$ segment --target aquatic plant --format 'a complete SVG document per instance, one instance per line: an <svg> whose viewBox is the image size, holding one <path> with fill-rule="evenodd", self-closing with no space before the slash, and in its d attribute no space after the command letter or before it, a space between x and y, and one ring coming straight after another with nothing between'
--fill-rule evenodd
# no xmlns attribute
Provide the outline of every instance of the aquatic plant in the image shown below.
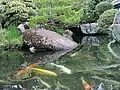
<svg viewBox="0 0 120 90"><path fill-rule="evenodd" d="M115 14L119 11L115 9L109 9L111 10L107 10L102 14L101 14L97 22L98 22L100 28L99 33L108 33L108 29L110 25L112 25L114 18Z"/></svg>

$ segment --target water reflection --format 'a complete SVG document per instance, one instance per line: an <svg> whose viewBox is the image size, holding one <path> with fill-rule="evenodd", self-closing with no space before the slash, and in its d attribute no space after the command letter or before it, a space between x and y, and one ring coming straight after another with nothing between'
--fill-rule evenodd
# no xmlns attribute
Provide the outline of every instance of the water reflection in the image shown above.
<svg viewBox="0 0 120 90"><path fill-rule="evenodd" d="M81 80L81 76L84 76L85 80L90 84L91 84L94 90L97 90L98 86L102 83L102 88L105 90L120 90L120 78L119 80L120 74L119 72L120 68L120 60L114 57L109 51L107 47L108 42L112 40L108 38L110 37L100 36L99 37L91 36L81 37L77 36L79 37L74 38L80 45L81 46L71 52L67 51L53 52L38 52L34 54L31 53L27 51L6 51L0 52L0 84L0 90L84 90ZM53 71L57 73L58 77L39 76L41 77L39 78L48 84L49 84L51 88L49 88L44 84L37 78L32 77L25 80L10 82L8 77L12 74L16 72L21 65L25 62L32 63L36 61L41 60L39 67ZM52 63L51 62L62 65L72 70L72 74L69 75L64 73L57 68L49 66L48 63ZM112 44L112 48L119 56L120 52L118 49L119 48L119 44L115 43L116 44ZM77 53L78 54L71 58L71 54ZM94 57L94 59L89 57ZM63 54L68 53L65 55Z"/></svg>

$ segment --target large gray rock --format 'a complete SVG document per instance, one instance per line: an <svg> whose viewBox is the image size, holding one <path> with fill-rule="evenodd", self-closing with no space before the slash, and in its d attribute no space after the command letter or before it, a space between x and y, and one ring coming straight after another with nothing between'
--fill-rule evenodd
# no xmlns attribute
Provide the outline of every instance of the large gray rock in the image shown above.
<svg viewBox="0 0 120 90"><path fill-rule="evenodd" d="M120 24L120 12L117 12L115 15L113 22L113 24Z"/></svg>
<svg viewBox="0 0 120 90"><path fill-rule="evenodd" d="M36 47L34 48L38 50L41 49L39 50L43 49L54 50L52 51L59 50L66 50L73 49L79 45L75 42L65 37L64 37L57 33L49 30L41 29L39 28L25 31L23 28L24 27L20 28L22 27L20 26L17 27L23 30L20 31L22 31L24 40L27 45L31 47Z"/></svg>
<svg viewBox="0 0 120 90"><path fill-rule="evenodd" d="M113 5L117 5L120 4L120 0L114 0L110 3Z"/></svg>
<svg viewBox="0 0 120 90"><path fill-rule="evenodd" d="M85 34L94 34L98 33L99 28L98 23L91 23L87 24L82 24L80 25L81 29L81 31Z"/></svg>
<svg viewBox="0 0 120 90"><path fill-rule="evenodd" d="M114 18L113 23L110 27L111 28L109 28L112 33L112 35L113 39L117 41L118 42L120 42L120 12L116 13Z"/></svg>
<svg viewBox="0 0 120 90"><path fill-rule="evenodd" d="M27 44L32 46L36 48L44 49L57 50L65 50L75 48L77 46L77 42L76 44L75 42L70 40L70 39L67 38L62 36L55 32L43 29L33 29L35 30L30 30L23 33L23 37L25 41Z"/></svg>
<svg viewBox="0 0 120 90"><path fill-rule="evenodd" d="M113 24L112 26L111 24L110 31L111 29L113 39L117 41L118 42L120 42L120 24Z"/></svg>

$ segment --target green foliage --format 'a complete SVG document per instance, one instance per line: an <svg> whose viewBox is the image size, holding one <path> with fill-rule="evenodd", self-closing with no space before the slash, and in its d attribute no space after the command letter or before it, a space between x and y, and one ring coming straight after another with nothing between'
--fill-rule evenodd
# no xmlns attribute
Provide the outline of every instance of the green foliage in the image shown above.
<svg viewBox="0 0 120 90"><path fill-rule="evenodd" d="M72 4L71 4L73 9L78 11L79 10L84 7L85 7L86 1L88 0L73 0Z"/></svg>
<svg viewBox="0 0 120 90"><path fill-rule="evenodd" d="M45 29L50 30L58 33L62 35L64 33L64 29L62 27L53 25L45 25L44 28L47 28Z"/></svg>
<svg viewBox="0 0 120 90"><path fill-rule="evenodd" d="M4 46L2 45L7 44L9 43L7 39L6 40L7 33L6 35L6 31L7 30L3 29L1 30L0 31L0 46Z"/></svg>
<svg viewBox="0 0 120 90"><path fill-rule="evenodd" d="M0 31L0 36L1 40L0 41L0 45L4 47L9 49L10 47L13 48L21 48L23 44L23 39L19 32L18 30L17 32L17 27L15 26L9 26L6 31L5 29ZM16 47L14 46L18 45L18 47Z"/></svg>
<svg viewBox="0 0 120 90"><path fill-rule="evenodd" d="M56 0L58 1L52 0L34 0L34 1L36 5L36 7L37 5L39 9L37 9L38 13L38 16L32 17L29 18L31 19L28 19L30 23L30 24L33 28L35 25L36 24L37 24L43 21L46 22L50 19L48 18L57 19L60 23L65 24L72 24L79 23L80 20L83 15L83 10L82 8L78 10L76 9L77 10L73 10L73 3L72 5L73 0Z"/></svg>
<svg viewBox="0 0 120 90"><path fill-rule="evenodd" d="M79 11L71 10L68 6L68 10L67 7L64 7L62 8L63 10L61 10L62 13L56 17L61 23L68 24L78 24L79 23L81 18L82 18L83 14L83 10L81 8ZM66 9L64 9L64 8L65 8Z"/></svg>
<svg viewBox="0 0 120 90"><path fill-rule="evenodd" d="M105 11L109 9L112 9L113 7L113 5L109 2L105 1L107 2L102 2L97 5L96 4L96 9L95 10L98 16L99 16Z"/></svg>
<svg viewBox="0 0 120 90"><path fill-rule="evenodd" d="M43 22L41 21L46 22L47 22L48 18L47 16L32 16L28 19L30 27L34 27L38 24L40 24L40 22Z"/></svg>
<svg viewBox="0 0 120 90"><path fill-rule="evenodd" d="M96 5L103 1L111 1L109 0L87 0L84 7L83 6L84 10L84 15L82 19L82 21L87 22L96 22L98 18L97 13L96 15L95 9Z"/></svg>
<svg viewBox="0 0 120 90"><path fill-rule="evenodd" d="M9 26L7 29L7 33L9 41L10 40L15 38L19 38L20 37L20 33L18 31L16 26Z"/></svg>
<svg viewBox="0 0 120 90"><path fill-rule="evenodd" d="M22 35L21 37L19 30L18 32L18 30L16 26L9 26L7 29L7 40L8 40L10 45L21 45L22 47L23 41Z"/></svg>
<svg viewBox="0 0 120 90"><path fill-rule="evenodd" d="M100 29L100 31L98 32L103 33L107 33L108 29L108 28L113 22L113 21L115 14L119 11L115 9L109 9L111 10L107 10L102 14L101 14L97 22L98 22Z"/></svg>
<svg viewBox="0 0 120 90"><path fill-rule="evenodd" d="M67 6L74 0L33 0L35 4L39 9L48 7L52 8L56 6Z"/></svg>
<svg viewBox="0 0 120 90"><path fill-rule="evenodd" d="M14 0L10 1L12 0L7 0L7 1L2 3L1 6L2 4L2 8L4 8L4 9L1 15L2 20L1 20L3 28L4 27L8 27L9 25L13 25L13 24L17 25L22 22L25 21L26 21L27 18L29 18L29 16L34 15L36 15L35 7L32 3L31 5L31 2L27 2L20 0L22 1L17 0Z"/></svg>

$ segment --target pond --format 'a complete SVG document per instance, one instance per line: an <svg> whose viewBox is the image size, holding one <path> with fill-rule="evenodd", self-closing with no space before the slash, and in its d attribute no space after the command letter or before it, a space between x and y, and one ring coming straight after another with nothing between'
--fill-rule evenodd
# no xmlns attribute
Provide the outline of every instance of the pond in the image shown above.
<svg viewBox="0 0 120 90"><path fill-rule="evenodd" d="M4 51L4 50L0 52L0 90L84 90L84 88L82 82L81 77L84 77L85 81L89 83L92 86L93 90L120 90L120 64L120 60L112 55L109 51L107 45L111 40L108 36L97 36L99 37L92 36L78 37L80 36L74 38L75 41L79 43L79 47L72 51L67 53L65 52L37 52L33 54L28 51L20 51L16 50L12 51ZM18 80L11 78L15 73L18 69L19 68L26 63L33 63L37 61L38 61L39 59L40 63L38 67L41 68L52 71L56 73L57 73L57 77L47 76L41 75L39 79L38 78L34 76ZM62 72L59 68L51 66L49 63L53 63L65 66L66 67L72 71L72 74L67 74ZM115 43L111 45L111 47L116 54L120 56L119 44ZM102 84L102 88L101 89L97 89L100 84Z"/></svg>

